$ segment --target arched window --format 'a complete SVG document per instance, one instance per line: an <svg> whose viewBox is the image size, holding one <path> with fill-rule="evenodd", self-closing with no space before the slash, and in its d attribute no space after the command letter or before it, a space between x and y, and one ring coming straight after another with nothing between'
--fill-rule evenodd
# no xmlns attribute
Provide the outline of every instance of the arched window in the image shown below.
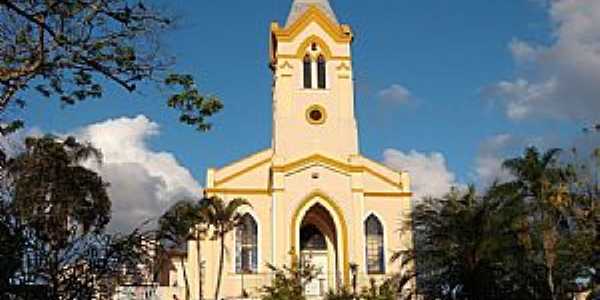
<svg viewBox="0 0 600 300"><path fill-rule="evenodd" d="M366 262L368 274L381 274L385 273L384 243L383 232L383 226L376 216L370 215L365 222L366 251Z"/></svg>
<svg viewBox="0 0 600 300"><path fill-rule="evenodd" d="M324 56L320 55L318 58L317 63L317 68L318 88L321 89L325 89L326 87L326 61Z"/></svg>
<svg viewBox="0 0 600 300"><path fill-rule="evenodd" d="M241 217L241 224L236 229L236 273L257 273L258 247L258 227L256 222L252 216L247 213Z"/></svg>
<svg viewBox="0 0 600 300"><path fill-rule="evenodd" d="M303 73L304 83L303 85L305 89L311 89L312 87L312 62L311 58L308 54L304 57L303 64Z"/></svg>

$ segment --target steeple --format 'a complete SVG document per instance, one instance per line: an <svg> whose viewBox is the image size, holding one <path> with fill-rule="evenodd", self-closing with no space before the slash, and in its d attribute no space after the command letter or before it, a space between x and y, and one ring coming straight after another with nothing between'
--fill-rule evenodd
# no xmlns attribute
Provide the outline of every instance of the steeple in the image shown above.
<svg viewBox="0 0 600 300"><path fill-rule="evenodd" d="M353 36L350 26L339 24L328 0L294 0L286 25L282 29L277 22L271 23L271 39L270 43L271 67L274 76L273 87L273 145L274 155L287 160L301 158L318 152L346 162L350 156L359 155L357 126L354 111L354 93L351 52Z"/></svg>
<svg viewBox="0 0 600 300"><path fill-rule="evenodd" d="M293 0L292 8L286 22L286 27L294 23L309 7L313 5L320 9L324 13L335 23L338 24L338 22L334 12L330 5L329 0Z"/></svg>

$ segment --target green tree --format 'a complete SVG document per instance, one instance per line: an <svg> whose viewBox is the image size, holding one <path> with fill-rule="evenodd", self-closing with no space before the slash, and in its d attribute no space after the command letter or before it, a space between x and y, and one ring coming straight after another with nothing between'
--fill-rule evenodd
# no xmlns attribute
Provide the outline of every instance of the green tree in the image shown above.
<svg viewBox="0 0 600 300"><path fill-rule="evenodd" d="M139 264L150 264L145 236L137 230L130 234L110 235L104 232L110 217L111 204L106 192L107 185L98 174L82 166L81 162L91 159L100 160L101 156L98 150L87 144L83 144L70 137L61 140L47 136L40 138L26 138L24 152L7 162L1 183L4 191L1 204L3 208L1 236L18 242L10 245L16 247L13 254L27 261L16 269L7 269L9 277L17 282L21 288L29 288L34 284L41 285L45 295L37 296L46 299L88 299L96 295L109 296L119 282L126 280L131 281L143 275L137 272ZM8 290L3 290L2 297L20 296L18 292L11 292L12 285ZM4 252L0 262L6 259Z"/></svg>
<svg viewBox="0 0 600 300"><path fill-rule="evenodd" d="M369 300L394 300L401 299L396 288L394 288L394 284L393 280L387 280L382 283L379 286L373 278L370 282L370 286L366 288L361 292L360 299Z"/></svg>
<svg viewBox="0 0 600 300"><path fill-rule="evenodd" d="M220 290L224 263L225 248L225 236L234 229L241 225L241 215L237 212L241 207L250 206L249 202L243 199L237 199L227 202L217 197L212 197L203 200L203 212L207 221L213 228L213 238L219 241L220 245L219 267L214 299L219 299Z"/></svg>
<svg viewBox="0 0 600 300"><path fill-rule="evenodd" d="M10 161L8 165L8 172L10 177L14 182L14 193L13 204L17 213L24 221L35 229L38 235L54 249L63 249L71 237L74 226L84 234L93 231L100 232L109 223L111 205L106 189L107 185L97 173L80 165L89 159L101 160L101 152L89 144L81 144L71 137L61 141L51 136L40 138L26 138L25 143L25 152Z"/></svg>
<svg viewBox="0 0 600 300"><path fill-rule="evenodd" d="M177 249L187 245L188 241L199 235L197 228L205 221L198 204L187 200L182 200L173 205L170 209L161 216L159 220L158 239L168 244L164 247ZM186 294L186 299L190 298L189 283L186 268L184 264L184 257L180 257L180 264L183 271ZM197 252L199 256L199 247ZM201 295L199 295L201 300Z"/></svg>
<svg viewBox="0 0 600 300"><path fill-rule="evenodd" d="M597 270L600 270L600 147L594 150L593 159L593 167L595 171L590 184L591 196L589 208L589 218L593 225L594 231L593 252L592 259L593 263L593 267L596 271L593 275L592 288L600 297L600 272Z"/></svg>
<svg viewBox="0 0 600 300"><path fill-rule="evenodd" d="M564 219L568 222L568 231L562 230L560 243L558 265L560 269L559 280L564 281L571 281L571 286L574 278L589 278L589 284L579 284L574 289L597 290L600 283L600 274L590 270L600 270L600 151L596 150L591 153L583 152L583 156L574 148L569 159L568 167L576 176L570 184L571 204L566 210ZM566 284L561 282L561 286Z"/></svg>
<svg viewBox="0 0 600 300"><path fill-rule="evenodd" d="M325 297L326 300L353 300L358 299L358 295L355 295L349 288L344 286L344 287L339 288L336 292L336 290L329 290Z"/></svg>
<svg viewBox="0 0 600 300"><path fill-rule="evenodd" d="M495 184L483 193L477 193L473 187L465 192L455 190L440 199L425 199L417 203L405 228L414 232L415 248L413 252L405 251L394 256L404 265L414 261L418 293L428 298L439 299L570 299L576 291L593 289L597 279L599 245L598 240L598 214L599 189L598 164L586 164L585 167L558 160L559 150L551 150L543 154L534 148L527 148L523 156L507 160L504 165L513 174L513 179L503 184Z"/></svg>
<svg viewBox="0 0 600 300"><path fill-rule="evenodd" d="M26 241L20 225L15 223L15 219L11 218L12 214L12 209L9 202L5 200L0 200L0 290L9 290L10 286L10 281L22 265ZM0 299L2 296L0 293Z"/></svg>
<svg viewBox="0 0 600 300"><path fill-rule="evenodd" d="M555 279L555 269L558 257L558 248L560 240L559 226L567 214L567 210L571 205L572 198L569 193L568 184L572 179L573 174L557 164L557 157L560 152L560 149L552 149L542 154L533 146L525 150L524 156L505 161L504 166L517 178L513 181L506 184L517 191L520 199L526 206L528 218L524 220L528 228L539 229L541 242L540 249L546 271L546 278L549 294L552 299L556 300L558 296ZM535 253L535 245L527 245L532 254Z"/></svg>
<svg viewBox="0 0 600 300"><path fill-rule="evenodd" d="M8 107L22 107L31 100L33 90L43 97L57 97L63 105L71 105L90 98L101 98L106 83L114 83L129 92L136 91L141 83L154 82L181 89L174 97L170 97L167 105L180 112L182 121L201 130L207 130L211 125L204 120L223 107L216 97L204 97L197 89L191 76L174 73L172 69L174 59L165 53L161 46L160 36L173 27L174 18L168 15L164 8L159 9L144 0L40 0L26 1L0 0L0 111L2 124L0 132L4 133L15 129L22 125L22 120L7 120Z"/></svg>
<svg viewBox="0 0 600 300"><path fill-rule="evenodd" d="M513 239L510 228L511 220L502 214L502 205L493 197L478 195L474 187L465 192L454 190L442 198L426 198L417 204L404 228L414 231L415 251L398 253L393 257L406 266L411 260L416 266L415 274L407 274L406 279L416 275L419 293L432 298L451 299L455 297L473 299L505 299L506 295L499 291L500 277L505 276L502 268L501 253L510 251L513 244ZM403 277L403 282L408 283Z"/></svg>
<svg viewBox="0 0 600 300"><path fill-rule="evenodd" d="M367 287L363 287L362 291L357 296L347 287L342 287L337 290L330 290L325 297L326 300L359 300L357 299L366 300L390 300L413 299L415 295L404 295L397 283L396 278L392 277L383 281L380 285L373 279L370 280L370 285Z"/></svg>
<svg viewBox="0 0 600 300"><path fill-rule="evenodd" d="M278 268L272 265L266 265L274 275L271 283L262 288L263 295L261 300L305 300L304 293L305 284L315 279L318 274L318 270L309 261L305 260L300 264L294 263L291 267L285 266ZM296 259L293 256L292 259Z"/></svg>

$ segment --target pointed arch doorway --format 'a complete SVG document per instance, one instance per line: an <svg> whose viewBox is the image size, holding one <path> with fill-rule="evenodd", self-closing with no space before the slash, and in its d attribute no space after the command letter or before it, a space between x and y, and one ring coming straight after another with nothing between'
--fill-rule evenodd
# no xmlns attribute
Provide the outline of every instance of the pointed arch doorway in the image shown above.
<svg viewBox="0 0 600 300"><path fill-rule="evenodd" d="M305 295L309 298L321 298L330 290L335 290L339 287L348 283L349 275L347 260L348 256L347 233L346 224L340 208L333 201L321 194L311 194L298 208L292 219L291 244L293 253L297 254L300 261L308 261L320 271L316 279L306 284Z"/></svg>

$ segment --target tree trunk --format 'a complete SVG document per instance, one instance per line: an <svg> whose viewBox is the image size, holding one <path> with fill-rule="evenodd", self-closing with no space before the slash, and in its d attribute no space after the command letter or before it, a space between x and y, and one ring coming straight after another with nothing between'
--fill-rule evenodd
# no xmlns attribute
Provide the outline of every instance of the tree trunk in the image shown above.
<svg viewBox="0 0 600 300"><path fill-rule="evenodd" d="M183 257L180 257L180 261L181 267L183 271L184 279L185 283L185 299L188 300L189 300L190 296L189 288L189 284L186 270Z"/></svg>
<svg viewBox="0 0 600 300"><path fill-rule="evenodd" d="M215 292L215 300L219 300L219 294L221 285L223 268L224 264L224 256L225 246L224 235L220 235L220 248L219 269L218 273L217 284Z"/></svg>
<svg viewBox="0 0 600 300"><path fill-rule="evenodd" d="M197 236L197 242L196 247L198 274L198 280L199 290L198 292L199 300L203 300L203 280L202 276L203 274L202 269L202 265L200 239L200 234L198 231Z"/></svg>
<svg viewBox="0 0 600 300"><path fill-rule="evenodd" d="M555 292L555 288L553 280L553 271L552 269L548 269L548 274L547 276L548 284L550 291L552 299L553 300L557 300L557 297Z"/></svg>
<svg viewBox="0 0 600 300"><path fill-rule="evenodd" d="M546 229L543 233L544 253L544 257L546 265L547 271L547 282L548 286L552 299L552 300L556 300L555 283L554 285L553 270L555 265L556 259L556 245L558 241L557 234L554 229Z"/></svg>

